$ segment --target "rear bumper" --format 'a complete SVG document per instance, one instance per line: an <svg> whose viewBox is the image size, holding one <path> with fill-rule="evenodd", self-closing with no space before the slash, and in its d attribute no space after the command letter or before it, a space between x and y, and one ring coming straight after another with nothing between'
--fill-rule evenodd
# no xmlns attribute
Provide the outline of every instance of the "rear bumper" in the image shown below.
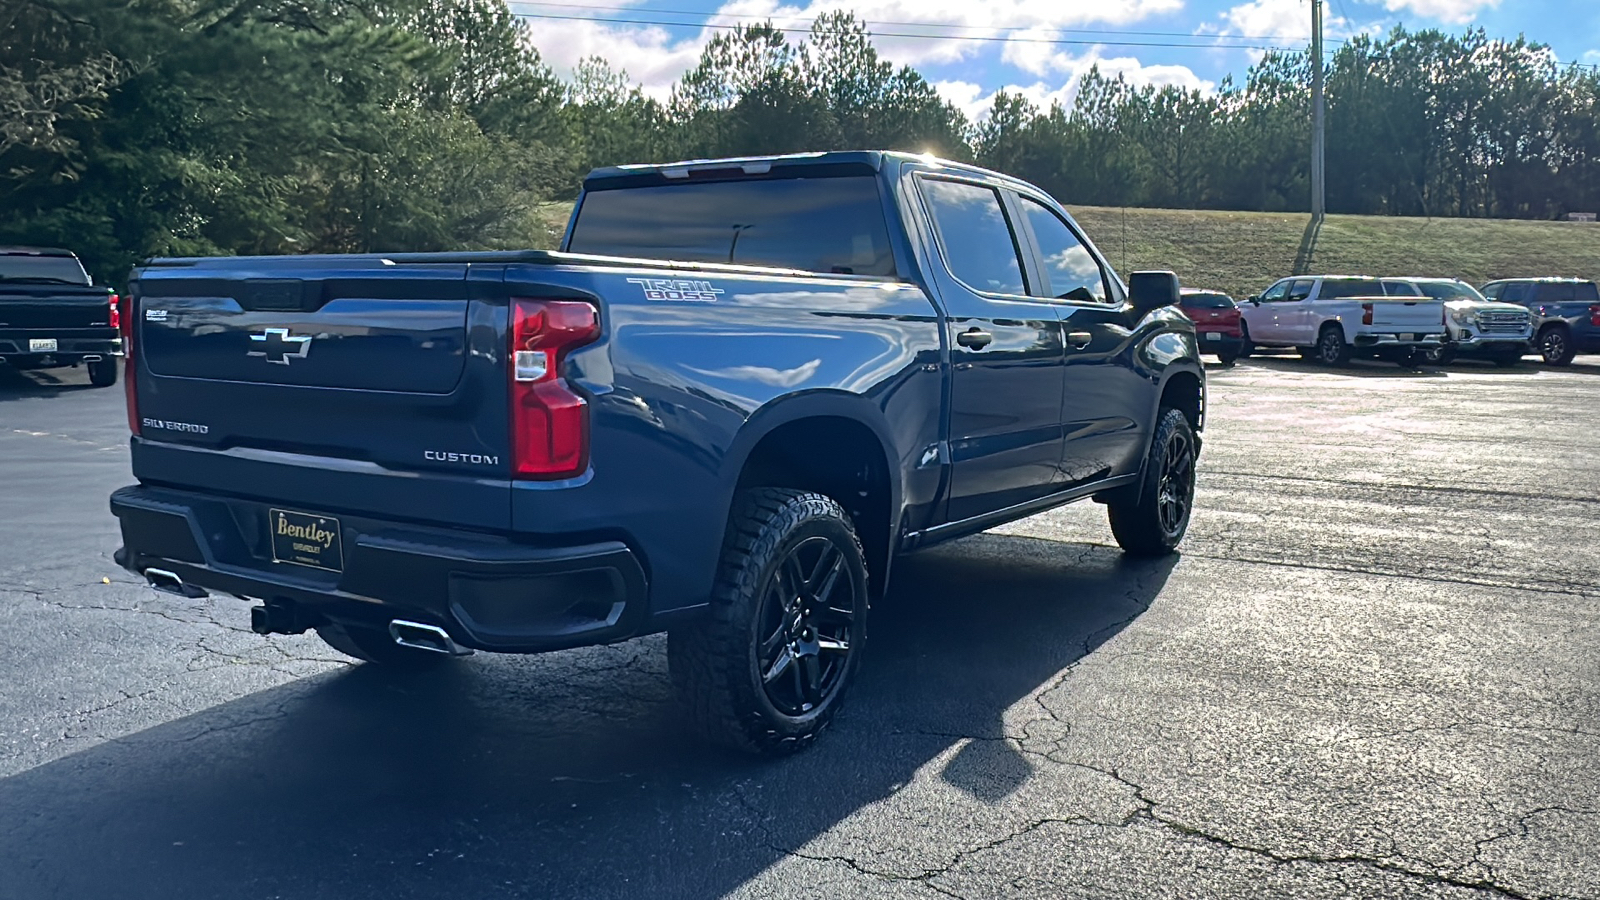
<svg viewBox="0 0 1600 900"><path fill-rule="evenodd" d="M1236 354L1242 349L1243 343L1242 336L1214 331L1199 331L1197 336L1199 351L1203 354Z"/></svg>
<svg viewBox="0 0 1600 900"><path fill-rule="evenodd" d="M26 330L0 330L0 359L19 365L45 366L75 364L87 357L111 358L123 355L122 342L113 329L93 329L86 333L67 330L30 329ZM35 345L29 342L40 340L55 340L55 350L34 349Z"/></svg>
<svg viewBox="0 0 1600 900"><path fill-rule="evenodd" d="M1432 332L1369 333L1356 335L1354 339L1354 347L1361 349L1398 348L1407 347L1433 348L1442 345L1445 337L1442 330Z"/></svg>
<svg viewBox="0 0 1600 900"><path fill-rule="evenodd" d="M397 618L437 625L463 647L502 652L535 652L619 641L637 634L648 618L647 579L634 553L620 541L564 546L531 546L493 535L473 534L340 515L344 571L334 572L272 561L264 504L149 486L132 486L112 494L110 511L119 518L124 544L115 556L118 564L143 577L152 568L176 574L185 584L290 608L300 628L331 622L382 626Z"/></svg>

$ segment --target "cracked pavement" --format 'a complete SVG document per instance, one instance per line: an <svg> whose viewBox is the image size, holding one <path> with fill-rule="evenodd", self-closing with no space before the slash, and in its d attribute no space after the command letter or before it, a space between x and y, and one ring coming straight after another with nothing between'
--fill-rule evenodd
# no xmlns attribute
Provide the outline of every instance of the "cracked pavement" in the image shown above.
<svg viewBox="0 0 1600 900"><path fill-rule="evenodd" d="M1460 367L1418 374L1370 363L1340 374L1277 356L1211 372L1211 413L1192 528L1181 557L1149 564L1122 559L1095 504L1070 506L898 562L892 596L875 609L862 678L831 732L809 753L773 763L730 757L687 738L674 721L661 637L534 657L478 655L430 676L403 677L355 665L311 636L261 638L249 632L247 604L226 596L190 600L150 591L110 562L119 539L105 499L129 480L120 390L92 390L76 371L0 377L0 900L65 897L970 898L1233 897L1600 898L1600 357L1581 357L1571 369Z"/></svg>

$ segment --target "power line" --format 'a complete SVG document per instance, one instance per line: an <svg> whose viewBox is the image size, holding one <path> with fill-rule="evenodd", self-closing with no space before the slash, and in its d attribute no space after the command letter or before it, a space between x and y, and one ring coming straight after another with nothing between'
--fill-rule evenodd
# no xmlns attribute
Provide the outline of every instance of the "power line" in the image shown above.
<svg viewBox="0 0 1600 900"><path fill-rule="evenodd" d="M871 37L884 38L979 42L984 43L1024 43L1054 45L1134 47L1213 50L1249 50L1291 52L1301 49L1295 47L1234 44L1158 42L1154 41L1119 41L1055 38L1037 38L946 35L873 31ZM678 22L647 19L529 13L512 13L515 17L525 19L592 22L629 25L650 25L666 27L696 27L721 30L735 30L745 26L709 22ZM773 26L773 30L783 33L810 34L814 33L831 34L846 33L838 31L816 31L812 28Z"/></svg>
<svg viewBox="0 0 1600 900"><path fill-rule="evenodd" d="M1281 35L1238 35L1234 34L1104 29L1083 29L1041 26L1013 26L961 25L944 23L881 20L861 23L868 28L878 26L922 28L927 29L984 29L1001 32L1042 31L1066 34L1105 35L1141 37L1174 37L1219 40L1290 41L1295 39ZM646 12L657 15L688 16L698 19L720 18L762 21L808 21L806 16L781 16L652 8L642 9L637 6L616 6L576 3L543 2L539 0L511 0L510 6L521 7L529 6L614 12ZM544 17L534 13L515 13L520 16L530 18ZM574 18L592 19L588 15ZM681 23L687 27L698 23ZM1198 44L1194 46L1214 46L1209 44ZM973 35L974 39L988 39ZM1235 49L1228 45L1222 49Z"/></svg>

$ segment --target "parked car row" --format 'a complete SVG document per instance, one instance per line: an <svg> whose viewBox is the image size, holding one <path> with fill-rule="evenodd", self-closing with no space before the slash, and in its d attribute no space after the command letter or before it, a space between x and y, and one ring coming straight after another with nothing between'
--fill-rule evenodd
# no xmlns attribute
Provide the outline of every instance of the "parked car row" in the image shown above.
<svg viewBox="0 0 1600 900"><path fill-rule="evenodd" d="M1223 292L1192 288L1183 290L1180 307L1196 324L1203 352L1214 354L1226 365L1258 348L1291 348L1328 365L1341 366L1358 357L1385 359L1410 368L1426 363L1445 365L1464 357L1481 358L1506 368L1534 351L1549 365L1568 365L1578 352L1600 352L1600 293L1594 281L1558 278L1518 278L1489 282L1481 292L1462 280L1442 278L1307 275L1284 278L1240 305Z"/></svg>

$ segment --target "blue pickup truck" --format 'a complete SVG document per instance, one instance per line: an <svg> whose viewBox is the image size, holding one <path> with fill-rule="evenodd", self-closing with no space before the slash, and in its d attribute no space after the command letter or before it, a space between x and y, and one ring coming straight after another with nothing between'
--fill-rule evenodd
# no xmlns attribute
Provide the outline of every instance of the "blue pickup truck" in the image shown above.
<svg viewBox="0 0 1600 900"><path fill-rule="evenodd" d="M1532 346L1548 365L1568 366L1578 353L1600 353L1600 290L1595 282L1571 278L1516 278L1491 282L1483 286L1482 293L1490 299L1526 307L1534 313L1536 330Z"/></svg>
<svg viewBox="0 0 1600 900"><path fill-rule="evenodd" d="M784 753L809 743L833 716L860 661L870 603L885 592L896 556L1084 498L1106 503L1115 539L1132 555L1171 553L1189 524L1206 389L1193 324L1175 307L1180 287L1171 272L1135 273L1126 286L1064 210L1037 187L969 166L893 152L847 152L599 169L588 176L559 251L150 260L134 272L125 335L134 485L110 498L124 538L116 560L158 588L194 597L213 590L255 600L251 626L261 634L315 631L337 650L366 661L416 668L474 650L527 653L611 642L666 630L671 678L692 724L716 742L758 753Z"/></svg>

